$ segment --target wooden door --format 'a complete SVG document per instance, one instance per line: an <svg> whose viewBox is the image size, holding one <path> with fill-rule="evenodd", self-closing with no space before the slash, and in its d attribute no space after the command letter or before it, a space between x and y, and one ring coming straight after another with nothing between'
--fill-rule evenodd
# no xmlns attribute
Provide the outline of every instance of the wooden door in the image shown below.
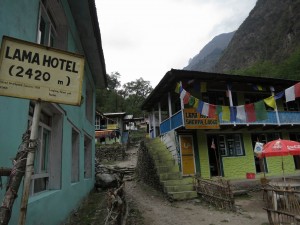
<svg viewBox="0 0 300 225"><path fill-rule="evenodd" d="M194 153L193 144L193 139L192 135L184 135L180 136L180 141L181 155L181 159L182 171L183 175L194 175L195 173Z"/></svg>

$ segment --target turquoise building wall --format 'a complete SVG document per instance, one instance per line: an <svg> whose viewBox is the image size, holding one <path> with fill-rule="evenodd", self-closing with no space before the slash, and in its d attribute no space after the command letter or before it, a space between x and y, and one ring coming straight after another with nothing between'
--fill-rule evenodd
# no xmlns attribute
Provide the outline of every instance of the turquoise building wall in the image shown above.
<svg viewBox="0 0 300 225"><path fill-rule="evenodd" d="M75 209L86 195L90 192L94 185L94 157L95 153L94 132L94 121L88 121L85 116L86 108L85 102L79 107L64 105L59 105L64 112L62 135L62 143L61 188L57 190L49 190L29 198L26 224L31 225L39 224L48 225L60 224L64 221L71 211ZM12 160L15 156L22 139L22 135L27 129L29 105L30 100L0 96L0 167L12 167ZM20 1L2 0L0 10L0 42L4 35L32 42L36 42L40 0L24 0ZM72 147L71 138L73 125L80 131L79 150L79 170L80 174L79 181L75 183L71 183L71 151ZM62 0L62 4L67 18L69 27L68 36L68 51L75 52L83 50L80 41L67 0ZM91 178L84 178L84 139L85 135L91 138L92 144L92 174ZM86 83L89 82L93 90L93 112L95 112L95 87L89 64L85 61L85 70L82 93L85 98ZM9 224L13 225L17 224L18 220L22 193L22 182L14 205L11 219ZM4 187L0 192L0 201L2 201L5 191ZM6 178L2 178L5 187L6 183Z"/></svg>

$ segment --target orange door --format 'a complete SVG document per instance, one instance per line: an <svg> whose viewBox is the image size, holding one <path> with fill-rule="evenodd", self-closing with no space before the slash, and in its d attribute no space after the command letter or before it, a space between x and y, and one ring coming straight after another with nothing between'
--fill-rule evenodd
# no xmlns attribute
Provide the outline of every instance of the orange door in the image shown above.
<svg viewBox="0 0 300 225"><path fill-rule="evenodd" d="M193 137L190 135L186 135L184 136L180 136L180 141L181 155L182 171L183 175L194 175L195 173L194 157L193 150Z"/></svg>

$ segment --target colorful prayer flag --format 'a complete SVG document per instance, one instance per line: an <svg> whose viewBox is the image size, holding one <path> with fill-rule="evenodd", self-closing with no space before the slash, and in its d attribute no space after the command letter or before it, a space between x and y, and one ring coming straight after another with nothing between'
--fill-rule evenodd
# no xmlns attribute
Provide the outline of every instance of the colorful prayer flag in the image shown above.
<svg viewBox="0 0 300 225"><path fill-rule="evenodd" d="M264 88L260 85L254 84L252 86L254 90L258 91L262 91L263 89Z"/></svg>
<svg viewBox="0 0 300 225"><path fill-rule="evenodd" d="M188 104L190 99L191 95L189 92L186 92L185 97L184 95L183 102L184 104Z"/></svg>
<svg viewBox="0 0 300 225"><path fill-rule="evenodd" d="M216 115L219 115L222 111L222 106L221 105L217 105L216 108Z"/></svg>
<svg viewBox="0 0 300 225"><path fill-rule="evenodd" d="M190 95L189 101L190 102L188 102L190 106L193 106L195 102L195 97L191 96Z"/></svg>
<svg viewBox="0 0 300 225"><path fill-rule="evenodd" d="M216 118L216 105L210 104L209 105L208 117L210 118Z"/></svg>
<svg viewBox="0 0 300 225"><path fill-rule="evenodd" d="M300 97L300 82L298 82L298 83L294 85L295 93L295 98Z"/></svg>
<svg viewBox="0 0 300 225"><path fill-rule="evenodd" d="M237 113L236 118L241 120L242 121L246 121L246 116L245 107L244 105L240 105L236 107Z"/></svg>
<svg viewBox="0 0 300 225"><path fill-rule="evenodd" d="M199 101L198 106L196 111L201 114L202 113L203 105L204 107L204 102L200 100Z"/></svg>
<svg viewBox="0 0 300 225"><path fill-rule="evenodd" d="M285 91L286 102L293 101L295 100L295 90L294 86L290 86L292 87L287 88Z"/></svg>
<svg viewBox="0 0 300 225"><path fill-rule="evenodd" d="M283 91L280 92L276 94L275 93L274 99L276 100L280 99L284 96L285 92Z"/></svg>
<svg viewBox="0 0 300 225"><path fill-rule="evenodd" d="M268 118L267 111L265 107L264 101L262 99L261 101L255 102L254 105L256 117L256 120L266 120Z"/></svg>
<svg viewBox="0 0 300 225"><path fill-rule="evenodd" d="M274 96L271 96L265 99L264 100L264 101L266 104L274 109L276 108L276 102Z"/></svg>
<svg viewBox="0 0 300 225"><path fill-rule="evenodd" d="M204 102L201 114L205 116L208 116L209 112L209 104L205 102Z"/></svg>
<svg viewBox="0 0 300 225"><path fill-rule="evenodd" d="M236 106L230 106L230 121L232 122L236 121L236 117L237 113Z"/></svg>
<svg viewBox="0 0 300 225"><path fill-rule="evenodd" d="M207 83L205 82L201 82L200 85L200 91L203 92L207 92Z"/></svg>
<svg viewBox="0 0 300 225"><path fill-rule="evenodd" d="M251 104L247 104L245 105L245 109L247 120L245 121L250 122L254 122L256 121L256 117L254 105L253 103L249 103Z"/></svg>
<svg viewBox="0 0 300 225"><path fill-rule="evenodd" d="M194 103L193 108L196 108L197 110L199 103L199 99L195 98L195 102Z"/></svg>
<svg viewBox="0 0 300 225"><path fill-rule="evenodd" d="M181 92L180 93L180 97L182 101L183 99L184 98L186 94L186 90L184 89L183 88Z"/></svg>
<svg viewBox="0 0 300 225"><path fill-rule="evenodd" d="M181 87L180 83L177 83L176 86L175 91L176 93L180 93L180 85Z"/></svg>
<svg viewBox="0 0 300 225"><path fill-rule="evenodd" d="M230 110L229 106L222 106L222 120L225 121L230 121Z"/></svg>

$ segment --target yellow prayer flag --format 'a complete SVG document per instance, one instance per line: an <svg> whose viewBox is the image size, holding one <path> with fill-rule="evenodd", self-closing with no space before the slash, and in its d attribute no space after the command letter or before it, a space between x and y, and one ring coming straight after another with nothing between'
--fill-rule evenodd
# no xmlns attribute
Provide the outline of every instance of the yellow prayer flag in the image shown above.
<svg viewBox="0 0 300 225"><path fill-rule="evenodd" d="M265 99L264 100L264 101L266 104L274 109L276 108L276 102L274 96L271 96Z"/></svg>
<svg viewBox="0 0 300 225"><path fill-rule="evenodd" d="M196 108L197 110L199 103L199 99L195 98L195 102L194 103L193 108Z"/></svg>
<svg viewBox="0 0 300 225"><path fill-rule="evenodd" d="M207 92L207 83L205 82L201 82L200 91L203 92Z"/></svg>
<svg viewBox="0 0 300 225"><path fill-rule="evenodd" d="M229 106L222 106L222 120L225 121L230 121L230 110Z"/></svg>
<svg viewBox="0 0 300 225"><path fill-rule="evenodd" d="M180 91L180 83L177 83L175 90L176 93L179 93Z"/></svg>

